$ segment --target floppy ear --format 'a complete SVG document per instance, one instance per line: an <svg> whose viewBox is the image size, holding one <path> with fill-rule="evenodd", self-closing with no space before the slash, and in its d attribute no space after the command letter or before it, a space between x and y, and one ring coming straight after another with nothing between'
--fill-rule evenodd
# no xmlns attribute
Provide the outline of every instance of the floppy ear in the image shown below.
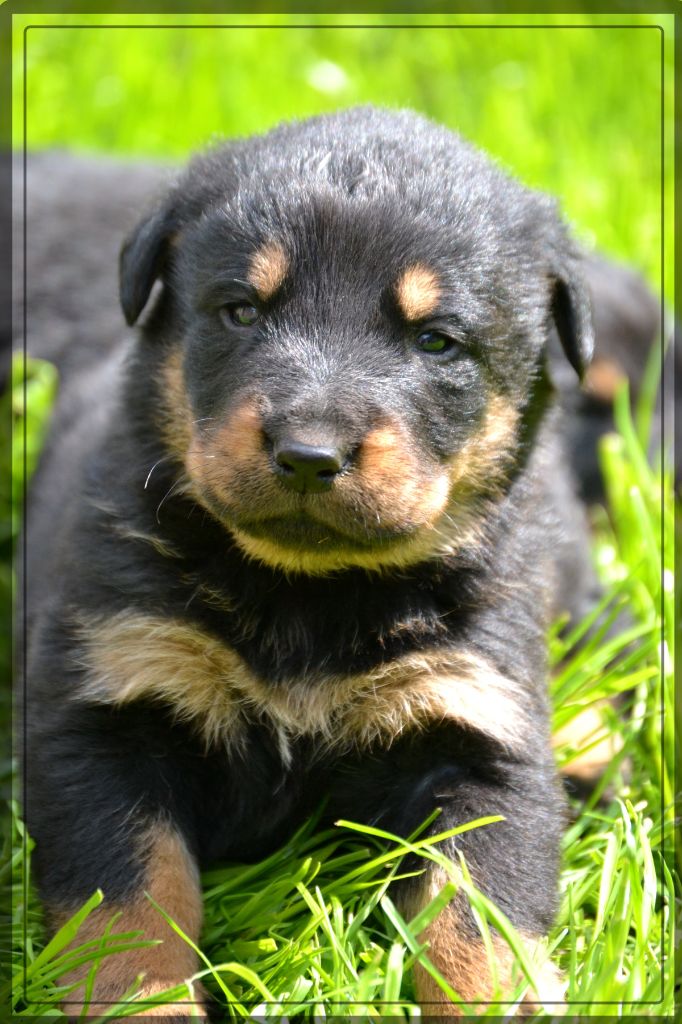
<svg viewBox="0 0 682 1024"><path fill-rule="evenodd" d="M127 323L131 325L135 323L145 306L154 283L161 274L167 257L171 235L175 226L173 214L168 208L164 207L143 220L126 239L122 247L119 260L120 300Z"/></svg>
<svg viewBox="0 0 682 1024"><path fill-rule="evenodd" d="M581 380L591 359L594 346L594 335L589 295L581 273L579 259L570 253L558 259L554 259L550 274L552 283L551 302L551 314L565 354Z"/></svg>

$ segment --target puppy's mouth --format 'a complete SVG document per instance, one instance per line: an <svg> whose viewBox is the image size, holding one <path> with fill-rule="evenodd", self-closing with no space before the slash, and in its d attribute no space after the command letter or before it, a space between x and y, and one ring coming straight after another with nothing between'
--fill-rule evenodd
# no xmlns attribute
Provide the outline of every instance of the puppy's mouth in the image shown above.
<svg viewBox="0 0 682 1024"><path fill-rule="evenodd" d="M293 551L323 552L356 550L369 552L374 549L382 548L399 539L402 535L394 530L376 528L362 535L355 531L351 533L318 519L306 512L290 515L278 515L263 519L240 520L238 524L239 532Z"/></svg>

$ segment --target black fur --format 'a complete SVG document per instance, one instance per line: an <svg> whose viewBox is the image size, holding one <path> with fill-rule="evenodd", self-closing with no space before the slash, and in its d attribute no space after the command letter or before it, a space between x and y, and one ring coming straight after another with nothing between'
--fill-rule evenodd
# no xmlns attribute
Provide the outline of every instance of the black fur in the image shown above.
<svg viewBox="0 0 682 1024"><path fill-rule="evenodd" d="M99 885L114 902L133 897L144 879L133 838L160 815L173 821L198 860L259 857L326 797L329 817L344 815L407 834L440 805L437 831L483 814L502 813L504 826L473 832L457 844L474 866L480 884L524 931L541 935L551 923L563 809L548 739L544 634L557 612L583 613L595 598L581 510L573 496L553 409L548 347L559 342L575 372L583 373L593 347L589 303L579 258L550 200L520 187L459 138L411 114L362 109L281 127L265 136L229 144L198 158L126 242L121 255L121 303L129 325L142 314L158 277L163 283L139 335L70 375L34 486L28 528L26 817L36 841L36 867L42 893L50 905L73 907ZM325 494L295 501L314 520L301 530L287 496L277 522L250 500L252 481L238 478L244 496L235 512L208 494L202 502L176 490L182 464L159 430L159 411L166 398L160 367L177 348L182 352L185 388L194 419L221 424L246 387L268 397L262 425L267 445L315 423L350 459L383 415L399 420L420 460L443 466L481 426L492 394L501 396L521 417L501 486L471 497L483 541L463 545L453 554L375 571L353 566L321 576L283 571L247 557L232 537L236 528L296 549L313 548L326 536L352 552L383 552L402 538L380 523L327 511ZM312 735L294 739L287 764L266 721L251 720L241 753L205 748L191 724L176 722L172 702L142 700L117 709L85 699L80 616L135 613L190 623L224 644L274 693L306 680L311 692L331 678L367 672L411 653L464 650L478 655L518 686L533 724L520 751L461 723L435 721L426 733L407 733L388 746L342 754L324 750ZM252 253L274 236L288 255L287 275L255 328L231 328L219 311L228 303L257 301L247 281ZM413 263L435 267L443 284L437 312L417 327L405 323L392 292L393 281ZM415 351L414 336L427 329L446 331L455 343L443 356ZM164 554L137 537L154 536L172 553Z"/></svg>

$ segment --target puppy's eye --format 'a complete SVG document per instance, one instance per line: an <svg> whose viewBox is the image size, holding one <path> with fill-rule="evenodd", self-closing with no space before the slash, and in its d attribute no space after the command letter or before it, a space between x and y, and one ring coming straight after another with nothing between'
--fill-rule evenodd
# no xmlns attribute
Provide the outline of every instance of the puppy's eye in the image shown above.
<svg viewBox="0 0 682 1024"><path fill-rule="evenodd" d="M221 317L225 323L246 327L254 325L260 319L260 314L258 310L255 306L248 304L229 304L221 307L220 312Z"/></svg>
<svg viewBox="0 0 682 1024"><path fill-rule="evenodd" d="M434 330L424 332L417 337L415 343L418 349L423 352L439 354L449 350L453 347L455 343L453 339L438 331Z"/></svg>

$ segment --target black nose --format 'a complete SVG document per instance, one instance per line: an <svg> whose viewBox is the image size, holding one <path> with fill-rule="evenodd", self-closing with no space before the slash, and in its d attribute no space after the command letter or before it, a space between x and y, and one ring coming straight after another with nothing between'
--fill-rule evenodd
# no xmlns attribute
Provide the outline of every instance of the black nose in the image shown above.
<svg viewBox="0 0 682 1024"><path fill-rule="evenodd" d="M344 461L343 453L337 449L329 447L319 447L293 441L289 441L274 449L274 455L277 475L285 486L297 492L320 492L328 490L343 467Z"/></svg>

